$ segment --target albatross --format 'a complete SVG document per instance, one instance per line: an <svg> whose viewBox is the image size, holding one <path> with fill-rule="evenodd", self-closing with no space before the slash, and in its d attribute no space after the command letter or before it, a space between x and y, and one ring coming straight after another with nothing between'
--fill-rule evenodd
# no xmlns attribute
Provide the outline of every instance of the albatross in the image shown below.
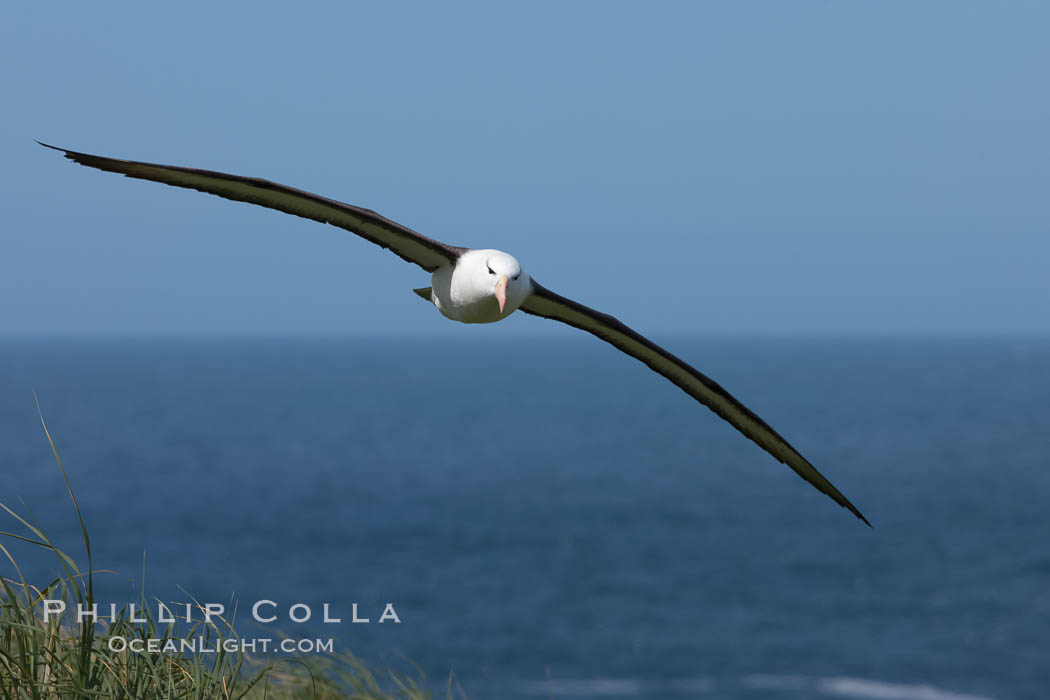
<svg viewBox="0 0 1050 700"><path fill-rule="evenodd" d="M431 286L413 290L447 318L464 323L491 323L500 321L519 309L528 314L557 321L590 333L641 362L721 417L757 445L870 527L870 523L852 503L781 435L712 379L610 315L598 311L549 290L530 277L513 256L499 250L458 247L434 240L365 208L350 205L267 180L199 169L110 158L73 151L39 142L43 146L62 152L67 159L82 165L135 178L203 192L236 201L245 202L343 228L416 265L431 275Z"/></svg>

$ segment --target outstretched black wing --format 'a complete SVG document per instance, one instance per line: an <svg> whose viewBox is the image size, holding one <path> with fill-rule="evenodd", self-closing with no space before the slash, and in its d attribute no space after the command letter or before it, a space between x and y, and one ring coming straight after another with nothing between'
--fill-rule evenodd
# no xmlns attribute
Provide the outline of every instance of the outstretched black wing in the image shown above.
<svg viewBox="0 0 1050 700"><path fill-rule="evenodd" d="M853 504L767 423L737 400L716 382L611 316L597 311L555 293L533 282L533 291L520 308L527 313L562 322L590 333L641 361L727 421L743 434L781 462L787 465L808 482L870 526L867 520Z"/></svg>
<svg viewBox="0 0 1050 700"><path fill-rule="evenodd" d="M206 170L117 159L76 152L41 143L45 147L63 152L65 157L79 164L127 176L200 191L236 201L246 202L343 228L381 247L389 249L403 259L430 271L450 262L454 263L466 249L445 244L427 237L371 211L259 178L245 177Z"/></svg>

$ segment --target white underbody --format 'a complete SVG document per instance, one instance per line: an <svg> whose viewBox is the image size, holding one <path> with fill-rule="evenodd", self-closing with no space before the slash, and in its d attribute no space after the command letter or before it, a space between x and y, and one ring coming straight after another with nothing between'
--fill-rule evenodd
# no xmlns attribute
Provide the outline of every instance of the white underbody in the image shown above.
<svg viewBox="0 0 1050 700"><path fill-rule="evenodd" d="M492 323L502 320L519 308L531 292L531 279L521 271L516 260L503 252L490 250L469 250L456 263L440 267L432 274L431 301L446 318L465 323ZM508 275L505 306L502 313L494 293L494 288L499 276ZM491 274L488 269L494 269L498 274Z"/></svg>

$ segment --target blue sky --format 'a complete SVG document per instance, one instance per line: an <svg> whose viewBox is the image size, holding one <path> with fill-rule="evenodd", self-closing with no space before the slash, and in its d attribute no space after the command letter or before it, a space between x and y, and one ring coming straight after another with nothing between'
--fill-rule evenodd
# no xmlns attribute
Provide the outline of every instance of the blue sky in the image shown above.
<svg viewBox="0 0 1050 700"><path fill-rule="evenodd" d="M257 3L20 5L0 21L4 137L0 331L6 334L387 334L463 332L410 293L428 281L419 270L341 230L224 200L84 169L33 143L33 138L89 152L260 176L367 207L449 243L511 251L542 284L617 316L641 330L661 334L1050 334L1050 90L1049 4L1020 2L740 3L317 4ZM515 318L474 334L571 332L539 319Z"/></svg>

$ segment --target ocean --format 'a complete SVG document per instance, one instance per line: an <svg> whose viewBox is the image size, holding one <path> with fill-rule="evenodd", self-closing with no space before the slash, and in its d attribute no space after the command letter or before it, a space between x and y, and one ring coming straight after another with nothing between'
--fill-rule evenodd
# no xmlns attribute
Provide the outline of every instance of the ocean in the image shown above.
<svg viewBox="0 0 1050 700"><path fill-rule="evenodd" d="M470 698L889 698L929 700L1048 697L1050 687L1050 340L656 338L718 381L776 428L853 501L875 526L869 529L711 413L640 364L591 338L484 340L468 335L438 339L218 340L7 340L0 343L0 501L30 514L65 548L83 561L76 518L33 405L35 390L83 512L93 547L99 600L137 601L141 587L162 600L238 601L238 618L251 630L250 605L269 599L282 632L327 639L377 665L412 659L440 686L452 673ZM59 573L54 559L28 547L13 548L27 578L42 583ZM304 624L288 620L288 607L301 603L313 612ZM401 622L377 621L389 602ZM324 603L341 623L321 622ZM354 603L368 624L351 623Z"/></svg>

